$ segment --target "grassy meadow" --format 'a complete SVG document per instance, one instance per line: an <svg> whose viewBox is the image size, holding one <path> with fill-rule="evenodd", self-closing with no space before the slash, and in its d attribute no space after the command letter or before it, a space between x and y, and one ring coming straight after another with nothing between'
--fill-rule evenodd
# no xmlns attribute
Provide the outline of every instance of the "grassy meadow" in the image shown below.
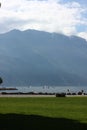
<svg viewBox="0 0 87 130"><path fill-rule="evenodd" d="M2 97L4 98L0 98L0 130L55 130L53 129L60 130L87 130L87 97L68 97L62 98L52 97L40 97L18 98L10 98Z"/></svg>

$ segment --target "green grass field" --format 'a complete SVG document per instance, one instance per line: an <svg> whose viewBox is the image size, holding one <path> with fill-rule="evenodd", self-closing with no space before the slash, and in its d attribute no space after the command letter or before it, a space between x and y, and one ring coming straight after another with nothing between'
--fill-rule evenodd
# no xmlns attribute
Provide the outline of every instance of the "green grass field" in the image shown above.
<svg viewBox="0 0 87 130"><path fill-rule="evenodd" d="M87 97L72 97L60 98L54 97L44 98L46 97L40 98L42 97L36 98L37 97L33 98L0 98L0 130L56 130L54 129L61 130L87 130Z"/></svg>

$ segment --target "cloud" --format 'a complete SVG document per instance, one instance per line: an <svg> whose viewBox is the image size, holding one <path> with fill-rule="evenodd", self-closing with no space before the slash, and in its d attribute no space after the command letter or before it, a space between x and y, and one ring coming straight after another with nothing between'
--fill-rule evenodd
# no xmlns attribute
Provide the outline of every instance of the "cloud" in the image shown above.
<svg viewBox="0 0 87 130"><path fill-rule="evenodd" d="M82 32L78 33L78 36L83 38L86 39L87 42L87 30L86 32Z"/></svg>
<svg viewBox="0 0 87 130"><path fill-rule="evenodd" d="M86 12L86 9L82 7L81 6L79 3L75 2L69 2L64 4L59 0L17 0L13 1L11 0L7 0L2 2L2 7L0 10L0 33L8 31L16 28L17 29L23 30L30 29L34 29L46 31L51 32L55 32L62 33L68 35L78 35L77 29L77 25L87 25L87 20L84 15L84 17L83 18L83 13Z"/></svg>

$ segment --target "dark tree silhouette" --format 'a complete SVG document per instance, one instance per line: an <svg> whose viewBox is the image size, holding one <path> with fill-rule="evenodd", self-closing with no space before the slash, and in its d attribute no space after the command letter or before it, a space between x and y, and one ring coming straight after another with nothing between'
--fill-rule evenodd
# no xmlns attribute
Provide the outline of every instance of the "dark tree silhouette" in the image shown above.
<svg viewBox="0 0 87 130"><path fill-rule="evenodd" d="M0 6L1 8L1 4L0 2Z"/></svg>
<svg viewBox="0 0 87 130"><path fill-rule="evenodd" d="M0 84L4 83L3 82L2 78L0 76Z"/></svg>

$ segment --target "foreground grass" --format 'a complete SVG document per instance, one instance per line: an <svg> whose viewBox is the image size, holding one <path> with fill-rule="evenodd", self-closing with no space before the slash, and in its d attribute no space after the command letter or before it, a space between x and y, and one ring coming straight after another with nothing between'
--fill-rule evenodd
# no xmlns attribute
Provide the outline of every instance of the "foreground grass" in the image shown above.
<svg viewBox="0 0 87 130"><path fill-rule="evenodd" d="M13 130L15 129L20 130L35 129L40 130L38 129L45 130L51 129L49 130L57 129L62 130L66 129L75 130L86 130L87 128L87 97L80 97L56 98L57 97L51 98L42 98L38 97L40 98L0 98L0 126L1 126L0 130ZM5 124L7 125L4 125Z"/></svg>

